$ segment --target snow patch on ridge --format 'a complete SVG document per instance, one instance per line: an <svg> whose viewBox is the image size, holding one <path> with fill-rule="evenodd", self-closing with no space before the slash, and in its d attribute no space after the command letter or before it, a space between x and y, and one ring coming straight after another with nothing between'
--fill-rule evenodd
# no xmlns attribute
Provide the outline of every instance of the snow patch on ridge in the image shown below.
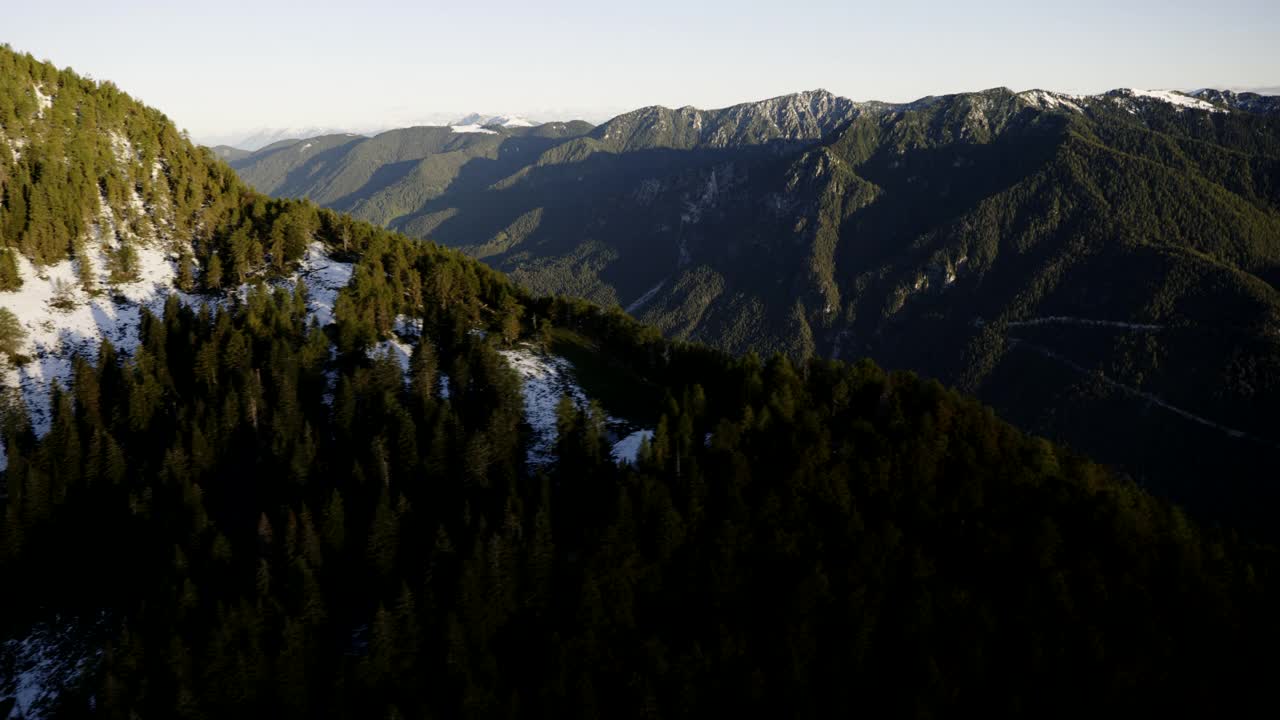
<svg viewBox="0 0 1280 720"><path fill-rule="evenodd" d="M1149 90L1130 88L1118 88L1100 94L1090 95L1080 95L1035 89L1017 93L1017 97L1032 106L1047 110L1060 109L1082 113L1088 104L1095 101L1110 101L1132 114L1137 115L1140 108L1140 102L1153 101L1172 105L1177 111L1194 110L1218 113L1228 112L1225 109L1192 95L1175 91L1161 90Z"/></svg>
<svg viewBox="0 0 1280 720"><path fill-rule="evenodd" d="M1181 109L1188 108L1213 112L1226 112L1222 109L1202 100L1175 92L1160 90L1150 90L1128 89L1129 92L1136 96L1153 99L1176 106Z"/></svg>
<svg viewBox="0 0 1280 720"><path fill-rule="evenodd" d="M1106 93L1104 97L1109 97L1125 106L1124 100L1128 99L1139 98L1161 102L1174 106L1179 112L1189 109L1218 113L1224 113L1228 111L1207 102L1178 92L1159 90L1146 90L1127 88L1122 88ZM1130 106L1125 107L1130 112L1136 114L1136 110Z"/></svg>
<svg viewBox="0 0 1280 720"><path fill-rule="evenodd" d="M578 407L585 407L588 402L586 395L573 379L571 363L562 357L537 353L527 347L513 350L503 350L499 352L521 377L526 422L533 431L527 450L527 464L531 467L545 466L553 462L555 445L557 438L557 407L561 398L567 395Z"/></svg>
<svg viewBox="0 0 1280 720"><path fill-rule="evenodd" d="M450 126L451 132L461 134L469 133L476 134L488 134L497 135L496 131L489 129L477 124L472 124L468 125L460 125Z"/></svg>
<svg viewBox="0 0 1280 720"><path fill-rule="evenodd" d="M632 433L613 445L611 456L617 464L635 464L640 450L644 443L651 441L654 435L654 431L649 429L642 429Z"/></svg>
<svg viewBox="0 0 1280 720"><path fill-rule="evenodd" d="M422 320L408 315L401 314L396 317L393 326L393 332L399 336L416 338L421 336L422 332Z"/></svg>
<svg viewBox="0 0 1280 720"><path fill-rule="evenodd" d="M11 699L15 701L8 718L31 720L45 717L56 705L62 691L77 684L89 669L103 654L95 639L105 627L106 619L104 614L95 621L83 622L72 619L56 618L50 623L41 623L34 626L25 637L0 643L0 667L12 672L10 677L0 677L0 705Z"/></svg>
<svg viewBox="0 0 1280 720"><path fill-rule="evenodd" d="M625 310L628 313L632 314L647 305L665 285L666 280L664 279L651 288L628 306Z"/></svg>
<svg viewBox="0 0 1280 720"><path fill-rule="evenodd" d="M204 305L222 307L234 297L245 298L252 286L245 284L222 296L194 295L176 289L177 259L162 240L135 241L137 277L133 282L108 284L107 261L101 242L92 240L86 245L97 250L82 257L39 268L18 253L15 257L23 283L19 290L0 292L0 306L12 311L27 334L18 352L30 359L22 366L4 361L0 379L5 386L18 388L29 413L36 436L47 434L51 423L50 390L56 381L63 389L70 387L73 358L78 355L95 362L102 339L108 339L119 353L129 355L139 346L142 308L160 317L169 296L174 294L183 305L195 308ZM273 287L291 287L301 277L308 288L308 313L323 326L330 324L337 294L351 279L354 265L329 259L321 243L312 243L296 274L270 282ZM87 293L80 281L80 263L87 263L96 291ZM105 210L98 234L114 239L114 232L100 229L110 227L109 211ZM0 471L8 464L0 447Z"/></svg>
<svg viewBox="0 0 1280 720"><path fill-rule="evenodd" d="M532 470L553 463L557 437L557 408L561 398L567 395L578 408L586 408L589 403L588 397L576 381L572 364L566 358L539 352L529 347L499 351L521 378L526 422L533 432L527 448L526 463ZM635 435L635 426L627 420L607 415L604 420L606 431L612 443L620 437Z"/></svg>
<svg viewBox="0 0 1280 720"><path fill-rule="evenodd" d="M368 358L373 359L390 354L398 361L403 374L405 383L409 383L409 375L410 361L413 348L399 338L382 340L366 351Z"/></svg>
<svg viewBox="0 0 1280 720"><path fill-rule="evenodd" d="M40 85L36 85L33 89L37 105L36 118L43 118L45 112L51 108L53 103L53 95L45 93Z"/></svg>
<svg viewBox="0 0 1280 720"><path fill-rule="evenodd" d="M333 260L326 252L322 243L314 242L309 245L298 272L290 278L290 283L299 277L305 282L308 293L308 312L322 327L333 323L333 309L339 291L348 285L354 272L354 264Z"/></svg>
<svg viewBox="0 0 1280 720"><path fill-rule="evenodd" d="M1055 109L1059 108L1083 114L1083 109L1075 102L1079 97L1061 93L1055 93L1042 90L1031 90L1019 94L1018 96L1045 109Z"/></svg>
<svg viewBox="0 0 1280 720"><path fill-rule="evenodd" d="M16 257L23 284L19 290L0 293L0 306L13 312L28 335L20 352L31 360L23 365L6 367L2 375L5 385L19 388L30 413L35 432L41 436L48 431L51 418L49 405L51 384L57 382L65 388L69 386L73 357L78 354L95 359L102 339L108 339L119 351L130 352L138 346L142 307L160 315L168 295L173 292L176 264L165 251L154 244L135 245L138 272L136 281L112 286L111 293L88 294L81 285L77 275L78 260L67 260L38 269L26 257Z"/></svg>
<svg viewBox="0 0 1280 720"><path fill-rule="evenodd" d="M132 145L127 136L117 130L112 130L109 135L114 156L117 162L121 165L129 165L136 160Z"/></svg>

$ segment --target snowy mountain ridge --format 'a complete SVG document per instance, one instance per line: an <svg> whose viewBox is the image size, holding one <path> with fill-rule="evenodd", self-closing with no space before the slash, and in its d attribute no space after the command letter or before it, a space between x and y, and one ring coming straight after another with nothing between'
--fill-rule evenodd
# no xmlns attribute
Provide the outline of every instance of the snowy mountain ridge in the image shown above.
<svg viewBox="0 0 1280 720"><path fill-rule="evenodd" d="M1280 114L1280 96L1274 93L1280 93L1280 88L1272 88L1264 92L1259 92L1220 90L1207 88L1194 91L1191 95L1203 101L1244 111L1259 114Z"/></svg>
<svg viewBox="0 0 1280 720"><path fill-rule="evenodd" d="M298 140L336 134L373 135L397 128L441 125L455 128L455 132L483 133L485 128L496 127L511 128L532 127L542 124L523 115L511 113L489 114L473 112L460 117L442 113L386 119L374 124L343 128L328 126L262 127L248 132L215 134L200 138L208 146L223 145L252 152L284 140ZM1271 95L1277 89L1268 87L1251 93L1207 88L1188 91L1130 88L1118 88L1093 94L1080 94L1037 89L1022 90L1018 95L1040 107L1082 111L1082 104L1098 100L1121 101L1125 99L1160 102L1182 108L1221 112L1226 108L1255 112L1280 112L1280 102ZM805 126L817 119L841 119L867 108L913 109L926 105L942 96L931 96L908 102L857 101L819 89L704 111L689 105L676 109L677 113L713 112L740 119L746 113L764 113L770 124L791 135L806 135ZM614 120L638 114L651 114L657 110L672 111L662 106L649 106L616 116Z"/></svg>
<svg viewBox="0 0 1280 720"><path fill-rule="evenodd" d="M522 127L532 127L539 124L519 115L510 114L486 115L478 113L472 113L448 124L452 126L477 126L481 127L498 126L507 128Z"/></svg>

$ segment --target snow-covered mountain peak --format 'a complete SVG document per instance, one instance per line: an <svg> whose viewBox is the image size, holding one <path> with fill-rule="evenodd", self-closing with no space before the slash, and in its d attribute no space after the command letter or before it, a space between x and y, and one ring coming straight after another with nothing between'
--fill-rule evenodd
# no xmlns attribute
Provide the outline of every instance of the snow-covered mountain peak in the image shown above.
<svg viewBox="0 0 1280 720"><path fill-rule="evenodd" d="M1018 93L1017 97L1031 105L1043 109L1062 109L1074 112L1084 112L1079 102L1084 99L1080 96L1036 89Z"/></svg>
<svg viewBox="0 0 1280 720"><path fill-rule="evenodd" d="M1165 103L1173 106L1180 111L1190 109L1213 112L1225 112L1225 110L1198 98L1177 91L1161 90L1146 90L1130 88L1119 88L1103 95L1119 101L1137 99L1141 101L1153 101Z"/></svg>
<svg viewBox="0 0 1280 720"><path fill-rule="evenodd" d="M486 115L478 113L472 113L462 118L450 123L450 127L466 127L475 126L480 128L497 126L506 128L525 127L532 127L538 124L522 116L502 114L496 115Z"/></svg>

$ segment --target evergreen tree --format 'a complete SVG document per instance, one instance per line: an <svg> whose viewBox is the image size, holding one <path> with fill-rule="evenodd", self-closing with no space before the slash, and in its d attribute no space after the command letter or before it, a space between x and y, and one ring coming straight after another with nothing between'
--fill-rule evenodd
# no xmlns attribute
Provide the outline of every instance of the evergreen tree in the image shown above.
<svg viewBox="0 0 1280 720"><path fill-rule="evenodd" d="M11 249L3 248L0 252L0 292L17 290L21 288L22 282L15 254Z"/></svg>
<svg viewBox="0 0 1280 720"><path fill-rule="evenodd" d="M7 308L0 307L0 352L11 360L18 356L25 341L27 333L14 313Z"/></svg>

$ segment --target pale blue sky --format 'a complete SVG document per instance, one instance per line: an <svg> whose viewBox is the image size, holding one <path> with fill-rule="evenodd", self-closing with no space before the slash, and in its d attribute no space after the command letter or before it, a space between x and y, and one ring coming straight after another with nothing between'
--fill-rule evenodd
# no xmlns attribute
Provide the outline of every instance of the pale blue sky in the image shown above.
<svg viewBox="0 0 1280 720"><path fill-rule="evenodd" d="M896 100L997 86L1091 92L1117 87L1168 88L1280 85L1280 0L1219 0L1215 2L1100 0L1041 3L1018 0L972 3L931 0L862 1L793 0L756 4L739 0L648 0L622 2L349 0L344 2L97 0L4 0L0 41L96 78L111 79L132 95L160 108L199 138L259 127L322 126L362 128L397 124L436 113L521 112L542 120L571 114L597 120L626 109L652 104L714 107L819 87L856 99Z"/></svg>

